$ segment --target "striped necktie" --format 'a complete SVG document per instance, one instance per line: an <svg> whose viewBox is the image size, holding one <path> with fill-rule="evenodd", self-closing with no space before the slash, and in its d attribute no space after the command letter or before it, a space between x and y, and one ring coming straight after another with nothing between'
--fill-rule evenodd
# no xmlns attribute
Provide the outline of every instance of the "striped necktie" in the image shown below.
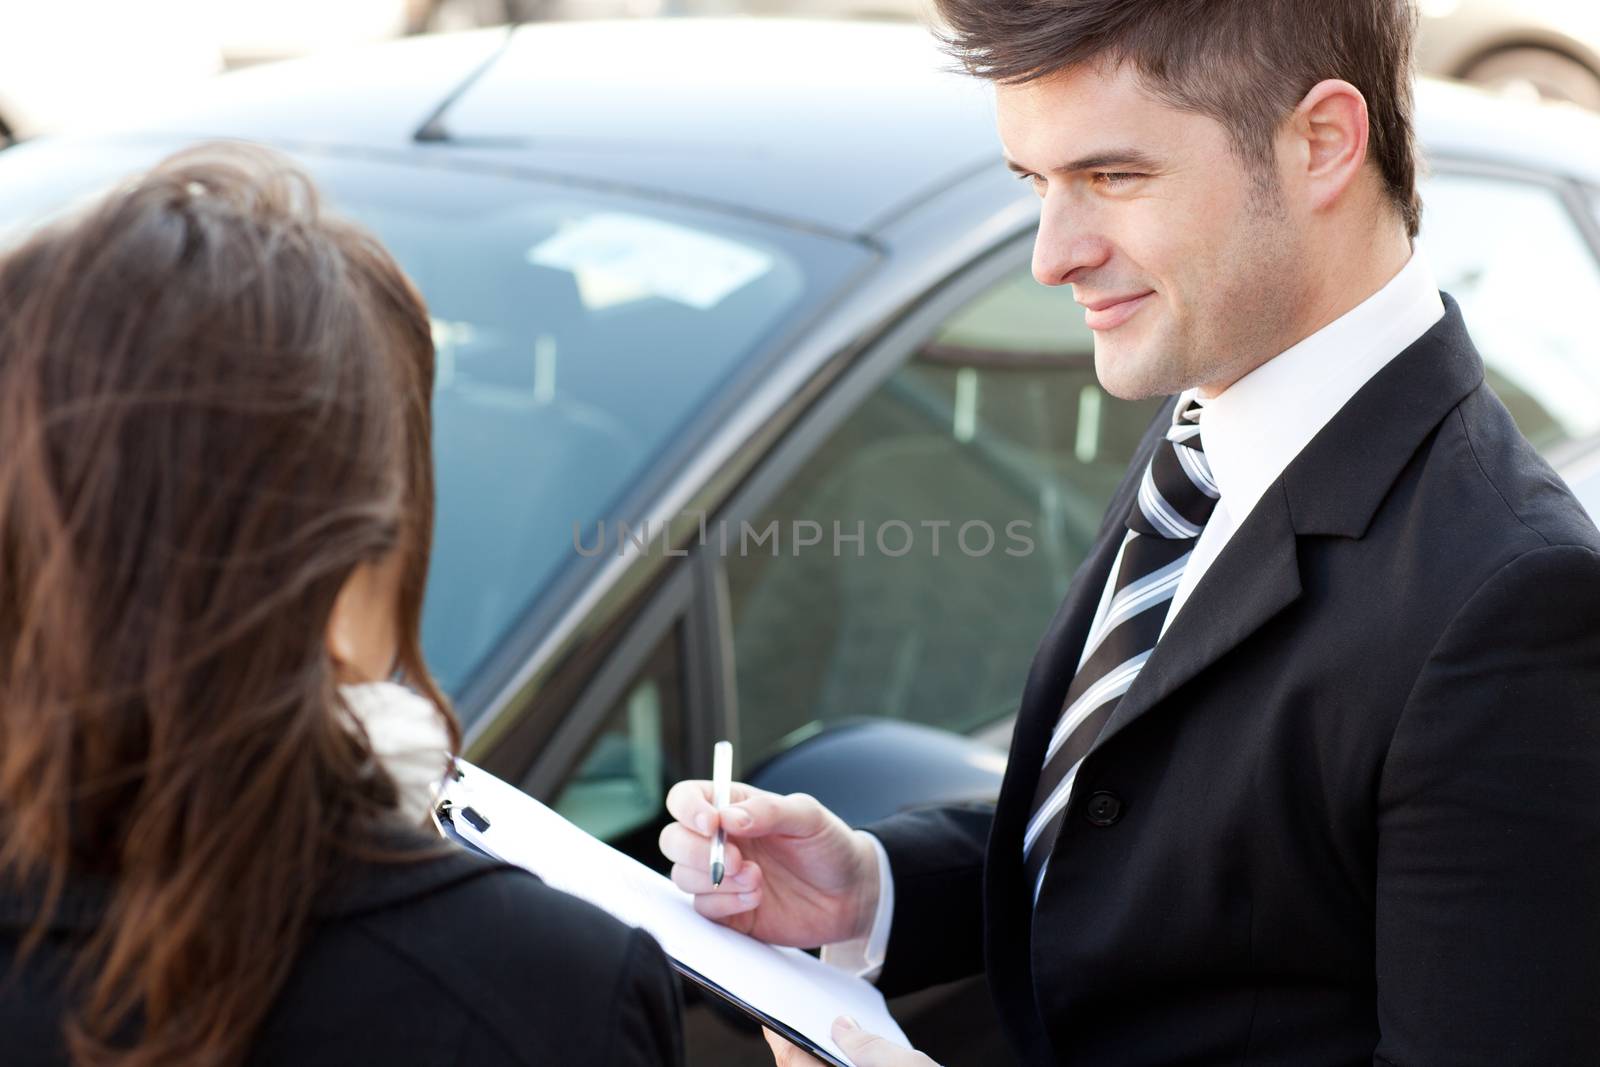
<svg viewBox="0 0 1600 1067"><path fill-rule="evenodd" d="M1201 445L1199 423L1202 409L1191 402L1176 409L1172 424L1152 457L1126 521L1127 529L1109 608L1088 634L1078 671L1069 686L1060 716L1050 739L1024 839L1024 865L1035 900L1048 859L1064 819L1077 769L1119 702L1132 685L1157 644L1170 605L1199 534L1214 509L1219 494Z"/></svg>

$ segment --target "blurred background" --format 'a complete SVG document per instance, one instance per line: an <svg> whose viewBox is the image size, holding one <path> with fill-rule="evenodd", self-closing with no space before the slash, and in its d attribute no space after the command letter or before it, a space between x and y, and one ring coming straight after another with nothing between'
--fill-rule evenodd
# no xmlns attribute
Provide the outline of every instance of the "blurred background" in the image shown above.
<svg viewBox="0 0 1600 1067"><path fill-rule="evenodd" d="M415 280L429 304L439 362L434 407L438 501L424 650L463 720L468 756L644 863L656 865L666 786L708 773L713 740L735 739L740 778L770 790L811 792L855 825L919 805L992 799L1004 770L1010 727L1033 653L1155 408L1106 395L1094 376L1092 338L1069 291L1038 286L1029 267L1039 201L1003 168L987 87L951 72L918 0L0 0L0 243L199 138L249 138L292 153L340 211L373 228ZM1495 388L1523 430L1592 511L1600 515L1600 5L1590 0L1423 0L1417 126L1425 163L1421 244L1442 287L1459 301ZM945 1063L1002 1062L981 981L963 981L893 1003L918 1046ZM691 998L690 1063L758 1067L771 1057L753 1028L717 1005ZM1030 550L1012 554L1011 523L1025 522ZM818 524L810 548L794 542L798 522ZM782 539L743 545L745 528Z"/></svg>
<svg viewBox="0 0 1600 1067"><path fill-rule="evenodd" d="M410 35L528 21L721 15L912 20L932 24L932 0L0 0L0 136L23 137L103 115L106 108L137 109L161 93L218 71ZM1588 0L1421 0L1422 28L1419 62L1423 73L1468 81L1524 97L1568 101L1600 110L1600 5Z"/></svg>

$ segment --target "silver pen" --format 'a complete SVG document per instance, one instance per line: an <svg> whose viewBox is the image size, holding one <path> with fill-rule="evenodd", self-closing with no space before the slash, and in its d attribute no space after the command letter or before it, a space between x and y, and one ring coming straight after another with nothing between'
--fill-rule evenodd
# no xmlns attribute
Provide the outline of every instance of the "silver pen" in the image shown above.
<svg viewBox="0 0 1600 1067"><path fill-rule="evenodd" d="M730 802L733 754L732 742L720 741L714 745L712 782L713 790L713 803L719 813L719 821L713 837L710 852L710 874L714 888L719 887L725 874L725 834L720 813Z"/></svg>

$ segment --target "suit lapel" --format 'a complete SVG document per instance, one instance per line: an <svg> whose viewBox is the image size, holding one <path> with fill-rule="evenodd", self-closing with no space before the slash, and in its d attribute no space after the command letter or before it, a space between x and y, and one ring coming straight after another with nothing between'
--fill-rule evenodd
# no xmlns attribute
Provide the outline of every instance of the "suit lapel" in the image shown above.
<svg viewBox="0 0 1600 1067"><path fill-rule="evenodd" d="M1206 572L1159 642L1137 679L1112 714L1090 750L1091 754L1172 692L1240 644L1301 596L1296 537L1281 481L1267 491Z"/></svg>
<svg viewBox="0 0 1600 1067"><path fill-rule="evenodd" d="M1036 653L1024 690L1008 759L1008 768L997 805L997 818L991 846L1002 836L1015 836L1015 852L1020 857L1027 810L1040 773L1044 750L1072 676L1123 535L1120 524L1099 539L1074 579L1063 602Z"/></svg>

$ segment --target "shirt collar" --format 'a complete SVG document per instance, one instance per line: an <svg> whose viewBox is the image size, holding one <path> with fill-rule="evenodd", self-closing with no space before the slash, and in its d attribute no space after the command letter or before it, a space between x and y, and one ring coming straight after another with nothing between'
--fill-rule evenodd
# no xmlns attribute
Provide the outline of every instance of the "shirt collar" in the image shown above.
<svg viewBox="0 0 1600 1067"><path fill-rule="evenodd" d="M1189 390L1180 397L1179 407L1192 398L1202 406L1202 443L1226 510L1241 521L1305 446L1369 380L1445 315L1432 271L1423 255L1415 251L1403 268L1378 291L1340 317L1251 372L1216 397L1206 400Z"/></svg>

